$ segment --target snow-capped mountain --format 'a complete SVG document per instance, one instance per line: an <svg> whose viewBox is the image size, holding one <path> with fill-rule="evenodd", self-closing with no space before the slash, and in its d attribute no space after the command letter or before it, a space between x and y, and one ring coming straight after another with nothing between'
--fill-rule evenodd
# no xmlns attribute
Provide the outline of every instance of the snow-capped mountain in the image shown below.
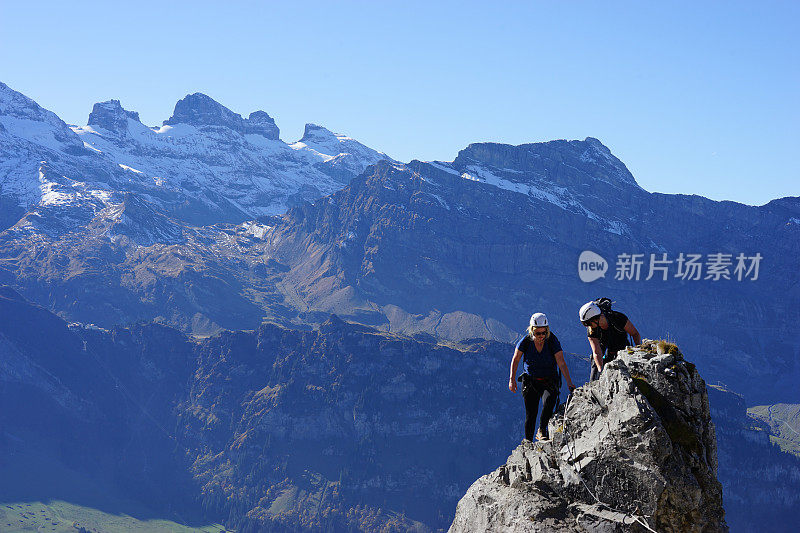
<svg viewBox="0 0 800 533"><path fill-rule="evenodd" d="M374 150L345 135L334 133L321 126L314 124L306 124L303 137L298 141L290 145L292 149L310 156L311 160L318 159L317 164L321 164L325 172L346 182L354 176L363 172L367 165L376 163L381 160L392 160L385 154Z"/></svg>
<svg viewBox="0 0 800 533"><path fill-rule="evenodd" d="M35 207L84 204L92 213L121 201L121 195L130 192L138 194L176 218L201 225L223 222L238 222L267 215L276 215L301 202L314 200L339 189L367 166L387 156L344 136L336 136L323 128L313 127L336 140L309 148L299 143L290 146L279 139L279 130L272 118L263 111L253 112L245 119L200 92L190 95L176 103L174 115L159 127L149 127L141 123L136 112L125 110L117 99L95 104L86 126L68 126L54 114L4 84L0 84L0 206L4 206L3 227L13 224L25 211Z"/></svg>
<svg viewBox="0 0 800 533"><path fill-rule="evenodd" d="M383 155L340 135L310 124L297 144L283 144L270 117L258 111L245 119L203 95L191 95L177 104L174 116L159 128L148 128L115 101L95 105L87 127L69 127L34 103L6 89L3 138L4 168L19 168L17 153L31 171L5 174L2 196L16 201L27 182L35 202L7 217L11 226L0 235L0 280L71 318L108 325L158 317L185 330L205 334L224 328L253 328L264 318L295 325L323 322L331 313L396 332L423 333L452 341L478 337L512 341L534 309L540 308L564 327L562 341L586 350L585 334L573 324L580 302L610 294L647 334L667 335L676 330L705 354L704 369L711 378L734 382L744 372L752 378L738 389L763 403L779 401L800 374L790 324L798 321L796 272L800 255L800 204L797 198L780 199L758 207L691 196L651 193L640 188L626 166L595 138L511 146L486 142L467 146L450 162L378 161ZM727 255L732 262L739 253L765 258L758 280L737 280L731 263L724 279L677 277L680 254ZM610 265L606 276L589 285L579 281L576 269L579 254L587 249L602 254ZM636 279L615 277L616 258L636 253L642 262ZM335 192L292 208L281 217L255 219L308 194L313 199L327 189ZM647 275L653 257L671 261L669 276ZM336 180L365 168L343 188ZM15 125L20 114L39 129ZM748 347L738 341L744 331L749 336Z"/></svg>
<svg viewBox="0 0 800 533"><path fill-rule="evenodd" d="M111 188L107 182L115 180L115 172L109 172L104 162L90 156L79 137L60 119L53 113L42 108L32 100L0 83L0 228L14 224L31 206L60 206L66 203L96 205L109 196Z"/></svg>

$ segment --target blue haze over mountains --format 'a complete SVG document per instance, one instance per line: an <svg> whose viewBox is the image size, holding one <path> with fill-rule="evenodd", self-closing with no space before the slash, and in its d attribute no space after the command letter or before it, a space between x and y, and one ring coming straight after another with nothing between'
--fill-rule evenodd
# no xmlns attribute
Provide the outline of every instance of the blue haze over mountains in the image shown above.
<svg viewBox="0 0 800 533"><path fill-rule="evenodd" d="M798 353L793 325L800 322L800 197L787 197L759 206L643 191L624 164L595 138L514 146L490 143L469 144L450 162L399 162L348 137L308 123L301 141L283 143L274 120L262 110L243 118L201 93L186 96L161 127L148 127L116 100L95 104L86 126L70 126L26 97L0 83L0 282L67 320L113 329L137 322L157 322L191 335L208 336L224 330L261 330L265 321L298 333L331 324L331 315L432 346L438 341L464 346L491 340L490 354L504 374L513 341L523 330L532 311L545 311L570 357L570 368L579 381L587 375L585 332L575 318L579 305L589 299L608 294L648 338L670 337L692 356L703 376L744 395L746 403L797 403ZM577 279L577 259L582 250L593 250L612 262L620 254L730 253L763 255L758 281L615 280L612 273L588 285ZM423 522L442 527L441 509L425 508ZM493 467L491 457L475 460L475 475ZM217 427L220 450L230 436ZM443 485L431 490L440 495L452 490ZM461 365L455 356L450 371L458 373Z"/></svg>

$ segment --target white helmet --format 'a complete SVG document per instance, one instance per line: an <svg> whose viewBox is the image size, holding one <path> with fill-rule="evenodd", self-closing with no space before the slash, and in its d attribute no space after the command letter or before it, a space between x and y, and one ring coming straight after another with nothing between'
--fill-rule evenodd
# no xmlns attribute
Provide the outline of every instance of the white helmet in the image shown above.
<svg viewBox="0 0 800 533"><path fill-rule="evenodd" d="M603 313L601 311L596 303L592 301L587 303L582 306L579 312L579 318L581 322L585 324L589 320Z"/></svg>
<svg viewBox="0 0 800 533"><path fill-rule="evenodd" d="M549 325L547 317L544 313L534 313L530 319L530 326L535 328L544 327L548 327Z"/></svg>

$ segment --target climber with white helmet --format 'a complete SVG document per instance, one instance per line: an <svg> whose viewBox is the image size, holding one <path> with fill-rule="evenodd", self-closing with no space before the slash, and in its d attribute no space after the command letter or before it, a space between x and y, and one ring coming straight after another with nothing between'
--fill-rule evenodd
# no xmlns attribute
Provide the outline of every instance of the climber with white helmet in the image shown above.
<svg viewBox="0 0 800 533"><path fill-rule="evenodd" d="M628 334L632 339L633 345L640 345L641 337L637 329L625 314L611 309L611 300L607 298L601 298L584 304L579 311L579 318L581 322L587 329L587 335L592 351L592 361L590 361L590 382L598 379L605 363L612 361L616 357L619 350L629 346Z"/></svg>
<svg viewBox="0 0 800 533"><path fill-rule="evenodd" d="M522 394L526 411L525 428L525 439L532 441L536 422L539 400L543 400L543 405L538 432L536 434L536 440L549 440L547 425L553 413L558 397L561 381L558 369L560 369L567 382L570 392L575 389L563 356L562 348L558 339L550 330L547 318L544 313L536 313L531 316L526 335L517 343L512 360L508 388L514 394L517 390L516 370L521 358L523 362L523 373L520 377L522 384Z"/></svg>

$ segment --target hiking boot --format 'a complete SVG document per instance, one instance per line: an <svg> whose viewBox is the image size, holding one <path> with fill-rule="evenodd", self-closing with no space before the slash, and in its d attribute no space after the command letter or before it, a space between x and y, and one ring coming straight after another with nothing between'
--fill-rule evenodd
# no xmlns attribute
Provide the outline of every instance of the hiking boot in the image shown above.
<svg viewBox="0 0 800 533"><path fill-rule="evenodd" d="M541 430L538 430L536 434L536 441L542 442L547 441L551 440L550 439L549 435L544 434Z"/></svg>

